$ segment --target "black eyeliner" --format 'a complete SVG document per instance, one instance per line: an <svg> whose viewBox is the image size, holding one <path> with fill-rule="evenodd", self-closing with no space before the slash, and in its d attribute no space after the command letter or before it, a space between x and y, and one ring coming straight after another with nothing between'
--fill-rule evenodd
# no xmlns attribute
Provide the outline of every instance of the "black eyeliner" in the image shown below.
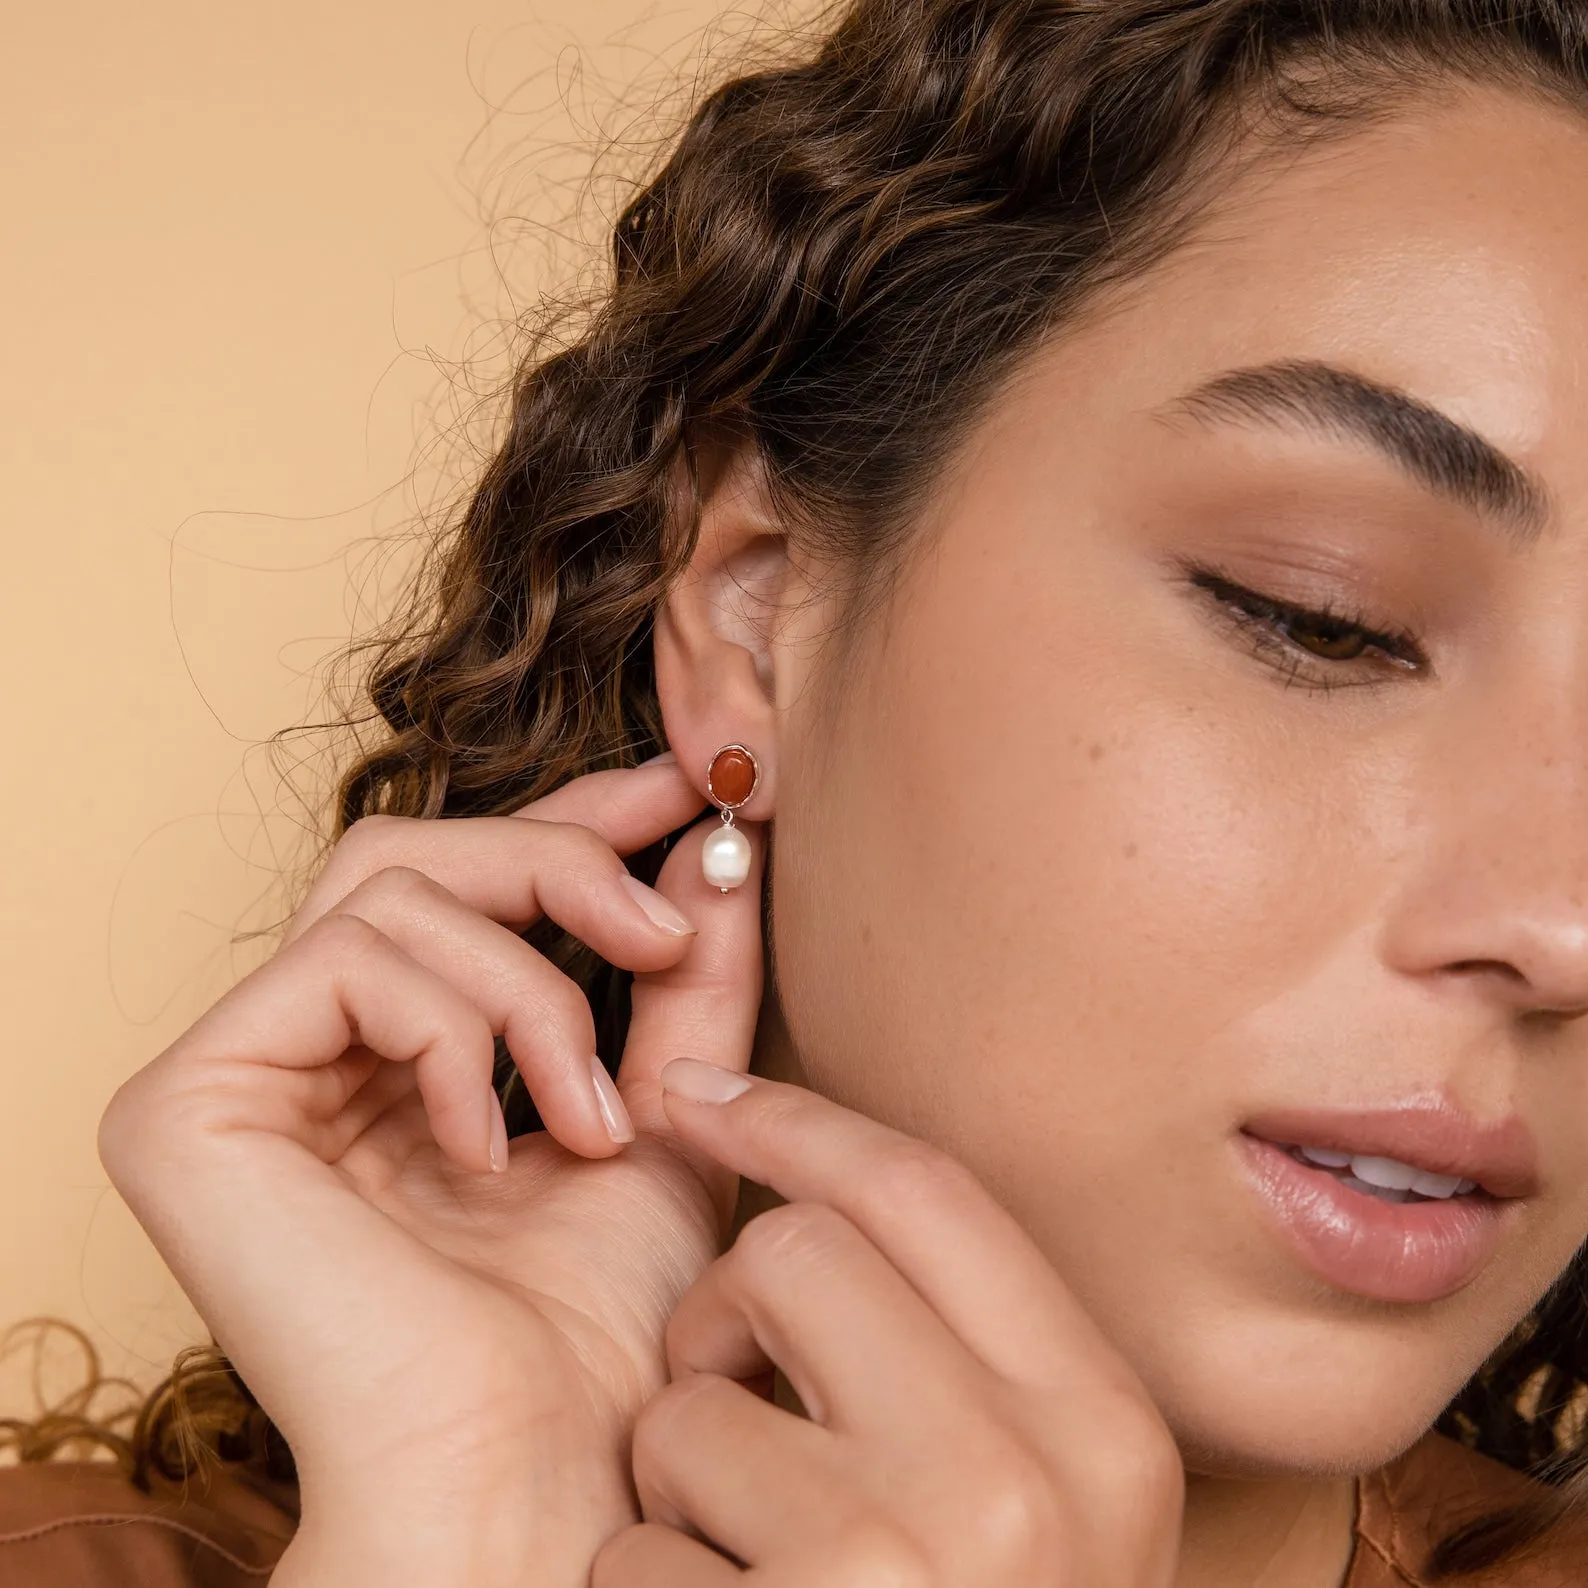
<svg viewBox="0 0 1588 1588"><path fill-rule="evenodd" d="M1382 681L1374 678L1346 679L1328 676L1328 670L1385 662L1403 671L1426 667L1427 658L1415 634L1376 626L1362 612L1345 610L1327 602L1320 606L1308 606L1279 598L1242 584L1214 565L1185 558L1178 564L1187 583L1217 600L1223 616L1235 624L1290 680L1299 680L1311 687L1323 690ZM1353 657L1331 658L1306 648L1290 631L1309 630L1336 638L1359 634L1365 649ZM1368 653L1367 646L1381 654L1376 658Z"/></svg>

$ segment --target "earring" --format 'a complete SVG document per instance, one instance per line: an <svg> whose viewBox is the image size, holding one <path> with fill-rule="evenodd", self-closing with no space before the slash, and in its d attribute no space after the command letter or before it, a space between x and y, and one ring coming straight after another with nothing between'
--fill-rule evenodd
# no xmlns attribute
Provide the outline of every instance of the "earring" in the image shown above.
<svg viewBox="0 0 1588 1588"><path fill-rule="evenodd" d="M750 842L734 825L734 812L751 798L759 782L759 766L752 752L743 744L724 745L716 753L708 766L706 780L708 796L721 812L723 825L706 839L702 852L702 867L706 881L724 892L743 883L749 875L751 856Z"/></svg>

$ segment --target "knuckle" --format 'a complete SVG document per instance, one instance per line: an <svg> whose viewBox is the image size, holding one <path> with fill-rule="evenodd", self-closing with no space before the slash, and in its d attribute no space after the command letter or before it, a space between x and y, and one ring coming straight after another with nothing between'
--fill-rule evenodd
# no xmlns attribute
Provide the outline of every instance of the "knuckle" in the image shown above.
<svg viewBox="0 0 1588 1588"><path fill-rule="evenodd" d="M939 1205L987 1195L970 1170L943 1151L924 1142L906 1138L891 1147L865 1175L863 1194L883 1210L895 1210L901 1206Z"/></svg>
<svg viewBox="0 0 1588 1588"><path fill-rule="evenodd" d="M818 1580L842 1583L849 1588L943 1588L926 1549L893 1519L878 1513L849 1516L837 1524L831 1537L836 1569L830 1576L825 1574Z"/></svg>
<svg viewBox="0 0 1588 1588"><path fill-rule="evenodd" d="M1127 1456L1121 1463L1127 1497L1134 1502L1144 1501L1152 1510L1179 1504L1183 1496L1185 1474L1182 1458L1166 1428L1155 1427L1145 1431L1131 1442Z"/></svg>
<svg viewBox="0 0 1588 1588"><path fill-rule="evenodd" d="M728 1386L726 1381L710 1373L692 1373L667 1385L648 1400L635 1418L632 1437L632 1458L636 1474L643 1477L653 1476L662 1463L665 1453L682 1440L726 1414L724 1391Z"/></svg>
<svg viewBox="0 0 1588 1588"><path fill-rule="evenodd" d="M163 1182L167 1184L187 1151L210 1136L217 1125L237 1114L238 1094L202 1064L170 1068L164 1054L122 1084L106 1106L98 1125L95 1148L110 1181L136 1213Z"/></svg>
<svg viewBox="0 0 1588 1588"><path fill-rule="evenodd" d="M605 859L613 854L609 844L596 830L586 824L570 821L546 821L541 824L546 830L548 836L564 854L565 860L577 862Z"/></svg>
<svg viewBox="0 0 1588 1588"><path fill-rule="evenodd" d="M977 1465L979 1480L972 1523L978 1542L978 1557L997 1563L1006 1572L1030 1572L1052 1566L1063 1530L1061 1502L1052 1476L1033 1453L1017 1445L1006 1444L1000 1450L979 1455Z"/></svg>
<svg viewBox="0 0 1588 1588"><path fill-rule="evenodd" d="M790 1268L821 1262L854 1237L854 1228L843 1215L823 1203L797 1202L777 1206L751 1219L742 1229L733 1249L738 1264L752 1283L765 1276L786 1272Z"/></svg>
<svg viewBox="0 0 1588 1588"><path fill-rule="evenodd" d="M1184 1469L1177 1450L1166 1430L1161 1433L1147 1425L1133 1430L1128 1413L1121 1418L1113 1438L1099 1444L1089 1453L1087 1487L1100 1504L1116 1510L1144 1514L1158 1514L1179 1505L1183 1493Z"/></svg>
<svg viewBox="0 0 1588 1588"><path fill-rule="evenodd" d="M397 864L380 868L361 884L358 891L365 900L383 908L405 912L424 907L439 898L445 890L424 872L412 866Z"/></svg>
<svg viewBox="0 0 1588 1588"><path fill-rule="evenodd" d="M593 1018L589 1001L578 985L565 974L547 979L542 995L548 1016L564 1026L591 1027Z"/></svg>
<svg viewBox="0 0 1588 1588"><path fill-rule="evenodd" d="M620 1588L645 1581L645 1574L654 1559L657 1542L658 1524L640 1522L624 1528L606 1541L593 1558L590 1569L589 1588Z"/></svg>
<svg viewBox="0 0 1588 1588"><path fill-rule="evenodd" d="M131 1167L139 1141L145 1138L144 1129L146 1084L140 1082L140 1072L121 1084L112 1096L99 1121L96 1144L100 1161L114 1184L119 1186Z"/></svg>
<svg viewBox="0 0 1588 1588"><path fill-rule="evenodd" d="M415 825L415 819L380 813L373 813L359 818L346 829L336 844L325 869L327 874L334 870L339 874L349 874L349 886L380 868L383 857L402 853L407 846L405 830Z"/></svg>
<svg viewBox="0 0 1588 1588"><path fill-rule="evenodd" d="M624 868L622 861L606 839L596 830L581 823L569 822L546 823L552 840L545 858L545 869L572 880L588 881L591 876L614 876Z"/></svg>
<svg viewBox="0 0 1588 1588"><path fill-rule="evenodd" d="M385 935L374 925L363 917L341 908L326 914L313 924L305 935L305 940L314 937L317 947L333 957L355 958L380 952L387 942Z"/></svg>
<svg viewBox="0 0 1588 1588"><path fill-rule="evenodd" d="M574 1040L593 1048L595 1041L594 1019L589 1001L575 982L563 974L534 974L526 969L515 995L515 1006L508 1016L505 1035L513 1052L530 1062L539 1053L551 1054L562 1040ZM543 962L536 970L542 973L546 968Z"/></svg>

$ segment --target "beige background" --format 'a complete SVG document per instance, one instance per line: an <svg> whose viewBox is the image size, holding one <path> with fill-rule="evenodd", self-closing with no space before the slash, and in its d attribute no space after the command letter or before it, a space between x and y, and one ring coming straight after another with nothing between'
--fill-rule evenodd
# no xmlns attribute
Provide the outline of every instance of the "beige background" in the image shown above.
<svg viewBox="0 0 1588 1588"><path fill-rule="evenodd" d="M291 850L295 811L261 742L310 711L318 662L374 609L402 565L370 546L436 503L467 461L455 429L470 394L500 366L500 318L544 276L576 268L578 248L531 222L566 221L591 138L614 131L627 146L647 123L628 116L695 61L716 0L278 0L268 7L227 0L61 0L9 9L0 73L0 288L8 375L0 389L5 618L0 634L7 703L0 819L7 884L0 980L8 1023L0 1072L0 1323L50 1313L85 1327L112 1370L149 1384L201 1327L98 1167L96 1118L119 1081L165 1046L259 954L230 935L270 919L272 867ZM0 1414L19 1408L18 1355L0 1366ZM742 15L704 48L732 48Z"/></svg>

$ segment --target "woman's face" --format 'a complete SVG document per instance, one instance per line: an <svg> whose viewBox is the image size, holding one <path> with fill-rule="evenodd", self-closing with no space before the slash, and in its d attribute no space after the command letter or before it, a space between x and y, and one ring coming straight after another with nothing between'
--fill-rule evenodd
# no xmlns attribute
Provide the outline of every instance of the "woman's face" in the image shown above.
<svg viewBox="0 0 1588 1588"><path fill-rule="evenodd" d="M1362 1467L1410 1443L1567 1262L1588 1228L1588 498L1588 124L1496 91L1450 92L1441 105L1242 177L1173 257L1033 357L949 468L899 590L846 664L834 711L795 647L779 651L774 947L784 1017L809 1084L955 1153L1016 1213L1147 1383L1195 1465L1206 1471ZM1386 1202L1286 1150L1301 1145L1480 1179L1506 1196ZM1300 628L1296 646L1233 584L1303 608L1332 608L1395 640Z"/></svg>

